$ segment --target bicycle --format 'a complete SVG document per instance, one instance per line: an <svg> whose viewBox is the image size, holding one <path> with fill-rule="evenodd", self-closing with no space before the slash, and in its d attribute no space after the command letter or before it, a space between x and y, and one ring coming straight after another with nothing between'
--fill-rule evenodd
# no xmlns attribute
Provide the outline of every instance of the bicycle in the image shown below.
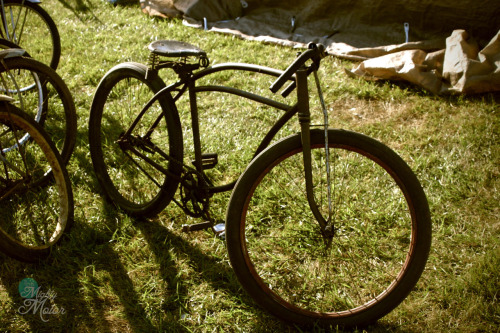
<svg viewBox="0 0 500 333"><path fill-rule="evenodd" d="M55 146L45 131L34 119L12 104L15 100L7 96L0 95L0 159L1 163L0 182L0 250L6 254L16 259L27 262L35 262L48 256L56 244L60 242L64 233L68 231L73 222L74 208L71 184L64 164ZM19 141L28 134L30 139L23 143ZM46 180L50 173L50 183Z"/></svg>
<svg viewBox="0 0 500 333"><path fill-rule="evenodd" d="M187 43L172 41L158 41L148 45L151 52L149 66L130 62L117 65L107 72L97 87L91 107L89 126L90 153L95 172L105 197L131 216L150 217L159 214L172 200L190 216L205 218L206 222L185 226L185 232L207 228L219 231L208 210L211 197L216 193L232 190L226 214L225 237L231 266L243 287L259 305L282 320L302 325L339 326L362 326L376 321L402 302L417 282L425 267L431 243L431 218L425 194L417 178L408 165L392 150L374 139L358 133L328 127L328 116L317 72L324 55L324 46L312 44L285 71L249 64L218 64L210 67L205 51ZM217 166L217 154L202 154L198 117L197 92L225 92L284 111L262 140L252 160L237 181L215 186L205 172ZM281 94L286 97L296 88L298 101L291 105L234 87L195 84L203 77L230 71L252 72L277 78L270 90L275 94L287 81L292 82ZM194 156L193 166L184 163L182 129L176 104L186 91L189 97ZM320 127L311 129L308 82L309 74L314 74L324 120ZM301 131L273 143L277 134L297 114ZM179 80L166 86L158 74L160 69L173 69ZM178 187L180 199L174 198Z"/></svg>
<svg viewBox="0 0 500 333"><path fill-rule="evenodd" d="M61 47L60 36L56 25L52 18L40 5L41 1L37 0L0 0L1 10L0 14L1 18L0 37L26 50L32 57L56 70L60 61ZM5 48L5 43L0 43L0 48ZM12 48L12 45L6 45L7 47Z"/></svg>
<svg viewBox="0 0 500 333"><path fill-rule="evenodd" d="M64 81L55 70L37 60L25 56L27 52L22 49L12 48L0 50L0 75L2 79L0 86L0 93L15 99L15 104L25 112L32 116L34 120L40 123L50 136L57 148L65 164L67 164L72 154L76 142L77 122L76 109L72 95Z"/></svg>

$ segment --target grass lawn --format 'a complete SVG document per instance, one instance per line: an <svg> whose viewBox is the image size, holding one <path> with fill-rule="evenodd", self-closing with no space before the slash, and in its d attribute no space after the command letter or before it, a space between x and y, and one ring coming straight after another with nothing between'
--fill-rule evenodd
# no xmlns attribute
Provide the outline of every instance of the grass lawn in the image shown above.
<svg viewBox="0 0 500 333"><path fill-rule="evenodd" d="M228 62L247 62L283 69L293 60L296 52L289 48L246 41L231 36L206 32L183 26L180 20L155 19L144 15L135 1L114 7L103 0L45 0L43 6L54 18L61 34L62 54L58 71L72 92L78 112L77 145L68 169L72 181L75 201L75 223L67 240L57 247L49 259L37 264L24 264L0 254L0 331L13 332L237 332L292 332L298 329L282 323L259 308L242 289L230 267L224 243L209 232L181 233L182 224L200 222L188 217L173 204L154 219L138 223L103 200L92 166L88 144L88 117L94 93L101 78L113 66L125 61L147 62L149 42L160 39L172 39L190 42L205 50L213 64ZM357 131L376 138L398 152L416 173L428 197L433 221L433 241L428 264L416 288L398 308L365 330L372 332L498 332L500 325L499 293L500 289L500 140L499 93L474 96L435 96L406 84L368 82L348 77L343 69L354 67L352 63L333 58L326 58L321 73L331 126ZM202 104L201 120L204 148L225 151L220 162L224 167L215 177L222 180L228 175L236 176L245 168L250 151L239 149L257 144L260 128L253 123L259 120L268 121L269 110L218 96L205 97ZM19 314L23 301L18 292L19 282L25 278L34 278L43 291L52 291L51 306L58 312L42 316L38 313ZM247 80L222 76L218 78L264 94L271 81L254 78ZM179 105L186 149L186 162L190 157L190 124L184 100ZM212 205L212 214L223 219L229 194L215 196ZM280 135L296 131L295 122ZM164 76L166 82L173 78Z"/></svg>

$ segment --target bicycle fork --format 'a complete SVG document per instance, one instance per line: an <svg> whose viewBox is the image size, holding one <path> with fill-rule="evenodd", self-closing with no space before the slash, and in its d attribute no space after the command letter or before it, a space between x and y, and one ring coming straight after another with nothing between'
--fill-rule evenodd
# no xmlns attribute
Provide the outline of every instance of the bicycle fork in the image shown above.
<svg viewBox="0 0 500 333"><path fill-rule="evenodd" d="M325 146L327 185L328 215L326 219L320 211L313 192L312 162L311 143L311 137L310 132L311 120L309 103L308 80L308 75L306 67L296 71L298 116L301 130L301 138L303 153L304 174L306 182L306 193L309 206L315 218L319 224L324 238L332 238L334 231L332 217L332 210L331 185L329 161L328 134L328 122L325 104L323 98L316 71L314 73L318 91L324 114Z"/></svg>

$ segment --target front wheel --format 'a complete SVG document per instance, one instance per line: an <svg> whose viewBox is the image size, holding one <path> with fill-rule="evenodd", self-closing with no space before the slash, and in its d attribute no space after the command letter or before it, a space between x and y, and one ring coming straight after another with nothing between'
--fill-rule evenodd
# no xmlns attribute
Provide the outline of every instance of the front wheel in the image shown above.
<svg viewBox="0 0 500 333"><path fill-rule="evenodd" d="M327 186L325 136L323 131L311 131L313 189L316 203L325 220L330 220L333 232L324 232L314 217L306 197L301 138L299 134L289 137L268 148L253 161L239 179L231 197L227 213L226 239L230 261L240 282L258 304L282 320L304 325L337 326L363 326L379 319L401 303L417 282L425 266L431 243L431 223L428 205L424 192L413 172L399 156L387 147L375 140L360 134L339 130L328 130L330 186ZM330 206L327 191L330 191Z"/></svg>
<svg viewBox="0 0 500 333"><path fill-rule="evenodd" d="M0 250L12 257L27 262L33 262L43 259L49 255L54 245L60 242L63 236L73 224L74 208L73 197L71 185L65 166L54 144L42 127L27 114L12 105L1 102L0 107L0 164L1 168L0 177ZM27 134L32 138L21 145L18 140ZM41 185L41 179L46 179L50 170L52 180ZM13 149L3 149L3 147L17 147Z"/></svg>

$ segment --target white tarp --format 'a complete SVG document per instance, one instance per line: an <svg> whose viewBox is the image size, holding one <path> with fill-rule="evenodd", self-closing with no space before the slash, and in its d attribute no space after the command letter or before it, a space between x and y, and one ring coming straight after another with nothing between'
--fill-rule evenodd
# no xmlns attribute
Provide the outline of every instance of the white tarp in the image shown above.
<svg viewBox="0 0 500 333"><path fill-rule="evenodd" d="M382 79L393 80L404 80L420 86L436 94L445 93L458 93L471 94L495 91L500 91L500 30L485 48L480 50L477 43L469 37L465 30L455 30L446 41L445 49L429 53L419 49L412 49L390 53L363 61L355 68L348 73L369 79L378 80Z"/></svg>

